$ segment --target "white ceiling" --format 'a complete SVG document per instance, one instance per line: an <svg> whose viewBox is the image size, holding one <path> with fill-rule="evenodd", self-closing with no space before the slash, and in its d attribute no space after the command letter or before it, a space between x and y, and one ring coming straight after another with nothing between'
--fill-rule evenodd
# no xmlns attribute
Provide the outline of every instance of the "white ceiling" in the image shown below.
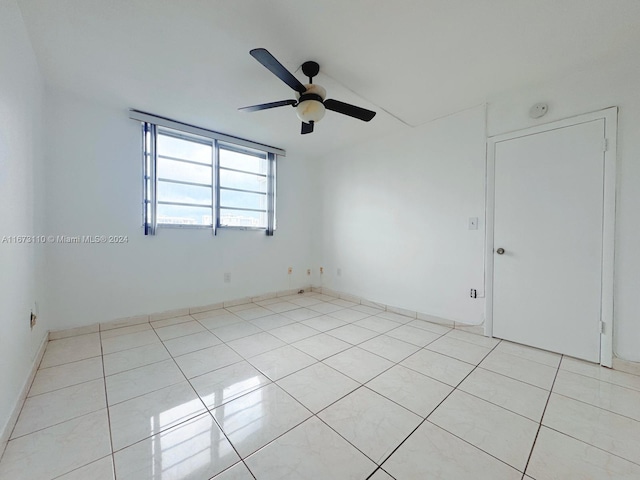
<svg viewBox="0 0 640 480"><path fill-rule="evenodd" d="M413 126L479 104L498 92L558 76L601 58L614 56L636 62L640 36L640 0L152 0L18 0L47 84L125 109L134 108L284 148L291 152L317 155L408 127L394 116ZM293 72L307 59L321 63L321 74L314 80L328 90L327 96L375 110L379 114L368 124L329 111L312 135L301 136L294 108L287 107L254 113L239 113L238 107L294 97L293 92L249 55L250 48L265 47Z"/></svg>

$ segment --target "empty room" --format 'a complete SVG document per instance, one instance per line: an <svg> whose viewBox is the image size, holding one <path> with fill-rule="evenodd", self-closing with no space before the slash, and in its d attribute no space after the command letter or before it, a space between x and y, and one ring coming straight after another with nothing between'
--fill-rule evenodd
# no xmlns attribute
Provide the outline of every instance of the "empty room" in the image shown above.
<svg viewBox="0 0 640 480"><path fill-rule="evenodd" d="M319 0L312 2L285 0L0 0L0 480L640 480L640 117L640 3L636 0Z"/></svg>

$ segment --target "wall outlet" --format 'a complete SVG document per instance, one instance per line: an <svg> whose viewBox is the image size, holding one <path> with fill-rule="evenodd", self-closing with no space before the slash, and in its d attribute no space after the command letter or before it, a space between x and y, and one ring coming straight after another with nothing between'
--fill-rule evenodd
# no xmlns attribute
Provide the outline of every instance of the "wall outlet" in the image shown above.
<svg viewBox="0 0 640 480"><path fill-rule="evenodd" d="M478 217L470 217L468 221L468 229L471 230L477 230L478 228Z"/></svg>
<svg viewBox="0 0 640 480"><path fill-rule="evenodd" d="M224 283L231 283L231 273L229 272L225 272L224 275Z"/></svg>
<svg viewBox="0 0 640 480"><path fill-rule="evenodd" d="M322 267L320 267L319 271L321 275L324 273L324 268Z"/></svg>
<svg viewBox="0 0 640 480"><path fill-rule="evenodd" d="M31 311L30 316L30 329L33 329L35 326L37 322L37 315L32 312L34 311Z"/></svg>
<svg viewBox="0 0 640 480"><path fill-rule="evenodd" d="M307 269L307 276L310 276L311 274L311 269Z"/></svg>
<svg viewBox="0 0 640 480"><path fill-rule="evenodd" d="M343 269L339 268L337 270L337 276L340 276L338 277L342 276L342 270Z"/></svg>
<svg viewBox="0 0 640 480"><path fill-rule="evenodd" d="M292 267L288 267L288 273L289 275L293 273L293 269Z"/></svg>
<svg viewBox="0 0 640 480"><path fill-rule="evenodd" d="M477 289L470 289L470 298L477 298Z"/></svg>

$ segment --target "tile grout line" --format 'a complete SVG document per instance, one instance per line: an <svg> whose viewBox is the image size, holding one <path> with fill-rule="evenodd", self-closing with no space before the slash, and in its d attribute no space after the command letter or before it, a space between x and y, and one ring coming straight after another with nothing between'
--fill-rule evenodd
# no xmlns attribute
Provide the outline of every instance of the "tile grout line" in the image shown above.
<svg viewBox="0 0 640 480"><path fill-rule="evenodd" d="M175 360L175 359L162 340L160 339L161 343L176 365L194 393L198 399L202 404L205 410L202 414L195 415L189 418L184 421L170 427L164 430L165 432L171 428L177 427L200 416L207 414L211 417L214 423L219 429L240 460L245 466L250 473L255 479L255 477L244 461L243 457L240 455L235 446L231 441L227 434L217 420L205 402L195 388L180 366ZM215 474L214 478L219 475L224 471L228 470L240 462L235 462L226 469ZM145 437L142 441L153 436L161 433L163 431L160 431L155 434L148 437ZM222 343L226 346L226 341Z"/></svg>
<svg viewBox="0 0 640 480"><path fill-rule="evenodd" d="M99 331L100 350L101 354L100 356L102 365L103 376L102 378L104 387L105 395L105 404L107 416L107 423L109 431L109 435L111 454L111 463L114 480L117 480L117 476L115 466L115 454L113 446L113 437L111 425L111 421L106 380L106 374L104 364L104 353L102 343L102 333Z"/></svg>
<svg viewBox="0 0 640 480"><path fill-rule="evenodd" d="M558 374L560 370L560 365L565 355L561 355L561 357L557 367L551 387L550 387L548 396L539 422L537 431L527 459L523 473L522 479L524 480L530 462L537 442L540 431L542 427L542 423L549 403Z"/></svg>
<svg viewBox="0 0 640 480"><path fill-rule="evenodd" d="M429 417L447 400L470 375L477 369L479 364L502 342L500 341L495 345L465 377L461 379L455 387L453 387L452 391L443 398L429 414L420 422L418 426L409 433L401 443L397 445L395 449L379 464L381 468L404 443L426 422L428 422L433 425L452 435L478 450L486 454L512 468L514 467L500 459L465 440L435 424L429 421ZM520 470L515 469L516 471Z"/></svg>

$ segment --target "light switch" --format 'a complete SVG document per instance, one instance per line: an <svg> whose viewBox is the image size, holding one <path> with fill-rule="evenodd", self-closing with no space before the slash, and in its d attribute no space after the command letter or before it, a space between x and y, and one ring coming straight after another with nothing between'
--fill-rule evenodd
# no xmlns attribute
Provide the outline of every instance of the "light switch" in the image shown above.
<svg viewBox="0 0 640 480"><path fill-rule="evenodd" d="M470 217L469 220L468 229L471 230L477 230L478 228L478 217Z"/></svg>

